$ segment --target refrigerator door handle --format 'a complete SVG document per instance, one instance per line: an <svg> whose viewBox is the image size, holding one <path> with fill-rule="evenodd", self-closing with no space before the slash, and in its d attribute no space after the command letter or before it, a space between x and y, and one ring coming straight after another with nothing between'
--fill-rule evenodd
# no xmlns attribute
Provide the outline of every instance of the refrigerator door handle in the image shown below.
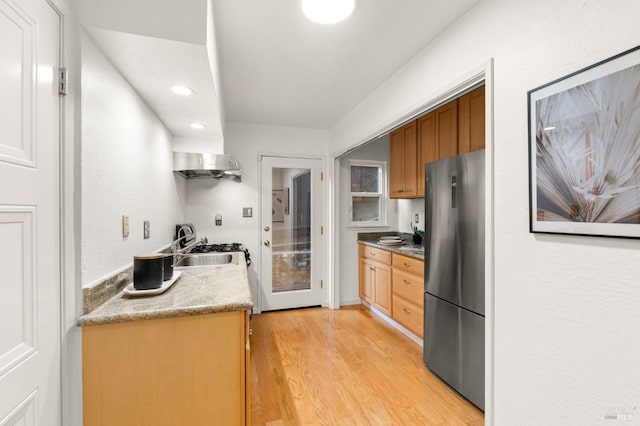
<svg viewBox="0 0 640 426"><path fill-rule="evenodd" d="M451 208L456 208L456 189L457 191L456 185L456 181L457 179L455 175L451 177Z"/></svg>

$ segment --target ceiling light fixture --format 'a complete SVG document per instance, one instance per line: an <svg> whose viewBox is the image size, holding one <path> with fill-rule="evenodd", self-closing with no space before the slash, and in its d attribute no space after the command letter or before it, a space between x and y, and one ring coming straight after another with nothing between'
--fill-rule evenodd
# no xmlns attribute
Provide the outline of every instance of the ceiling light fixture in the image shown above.
<svg viewBox="0 0 640 426"><path fill-rule="evenodd" d="M180 85L173 85L171 89L174 93L182 95L190 95L194 93L194 90L188 87Z"/></svg>
<svg viewBox="0 0 640 426"><path fill-rule="evenodd" d="M206 126L204 124L195 122L190 124L190 127L194 129L201 130L205 128Z"/></svg>
<svg viewBox="0 0 640 426"><path fill-rule="evenodd" d="M331 24L339 22L347 18L352 12L355 6L355 0L302 0L302 8L305 15L312 21L323 24Z"/></svg>

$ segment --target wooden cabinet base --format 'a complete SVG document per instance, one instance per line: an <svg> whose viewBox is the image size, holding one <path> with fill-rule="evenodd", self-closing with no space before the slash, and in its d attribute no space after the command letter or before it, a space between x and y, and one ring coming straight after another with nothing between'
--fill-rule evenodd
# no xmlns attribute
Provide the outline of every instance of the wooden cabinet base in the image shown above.
<svg viewBox="0 0 640 426"><path fill-rule="evenodd" d="M424 312L419 306L394 295L393 302L393 318L408 329L421 338L423 338L423 334Z"/></svg>
<svg viewBox="0 0 640 426"><path fill-rule="evenodd" d="M247 334L247 313L242 311L129 322L83 327L83 389L85 426L206 425L216 424L241 425L248 424L247 407L248 390L246 386L248 373Z"/></svg>

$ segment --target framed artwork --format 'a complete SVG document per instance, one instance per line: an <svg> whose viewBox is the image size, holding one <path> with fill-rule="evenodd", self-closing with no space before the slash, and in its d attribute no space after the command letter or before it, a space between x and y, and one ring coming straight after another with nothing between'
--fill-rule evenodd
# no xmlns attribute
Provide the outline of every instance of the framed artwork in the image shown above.
<svg viewBox="0 0 640 426"><path fill-rule="evenodd" d="M284 190L272 190L272 222L284 222Z"/></svg>
<svg viewBox="0 0 640 426"><path fill-rule="evenodd" d="M529 130L529 164L530 232L588 235L636 238L640 237L640 46L527 92L528 94Z"/></svg>

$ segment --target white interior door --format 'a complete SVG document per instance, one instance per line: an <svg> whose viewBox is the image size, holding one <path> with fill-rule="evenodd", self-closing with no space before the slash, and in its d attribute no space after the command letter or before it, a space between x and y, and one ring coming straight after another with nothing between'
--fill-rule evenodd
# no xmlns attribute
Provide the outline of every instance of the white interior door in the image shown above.
<svg viewBox="0 0 640 426"><path fill-rule="evenodd" d="M321 219L322 205L321 173L322 161L318 159L308 159L273 157L262 157L262 202L261 223L262 246L261 267L262 311L321 305L322 299L321 273L322 269Z"/></svg>
<svg viewBox="0 0 640 426"><path fill-rule="evenodd" d="M0 143L0 270L2 274L0 281L0 425L61 425L60 354L60 296L59 135L59 98L57 88L60 34L60 17L44 0L0 0Z"/></svg>

